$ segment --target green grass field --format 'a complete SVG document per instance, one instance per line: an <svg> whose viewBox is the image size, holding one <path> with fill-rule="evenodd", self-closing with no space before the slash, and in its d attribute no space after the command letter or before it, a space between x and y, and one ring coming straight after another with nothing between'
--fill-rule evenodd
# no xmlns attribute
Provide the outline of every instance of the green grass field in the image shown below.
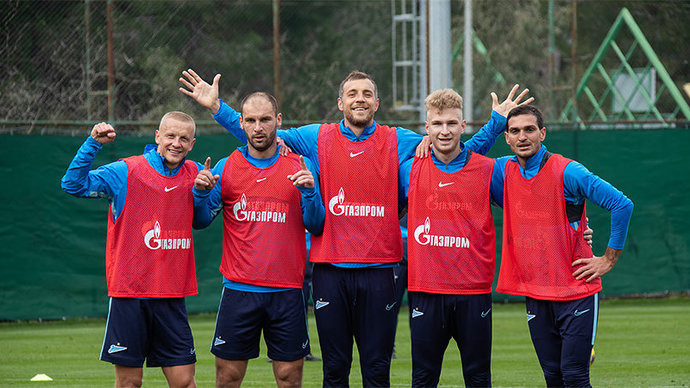
<svg viewBox="0 0 690 388"><path fill-rule="evenodd" d="M602 300L596 344L597 359L590 372L593 386L621 387L641 386L690 386L690 298L672 298L668 299ZM98 360L105 323L105 319L75 319L68 321L0 323L0 386L33 387L41 386L62 387L84 386L91 387L112 387L114 380L114 367ZM494 386L544 386L543 378L529 338L525 317L524 303L510 304L495 304L493 312L494 338L493 346L492 379ZM203 314L189 317L196 341L198 359L196 377L198 387L214 387L214 365L212 356L208 350L213 331L215 314ZM392 361L391 376L392 386L410 386L411 368L408 310L404 308L401 312L396 345L397 359ZM244 387L275 387L271 367L264 350L258 359L250 361ZM453 341L446 353L440 385L444 387L463 387L458 350ZM304 387L321 387L321 362L306 362L304 373ZM144 387L167 387L159 367L144 371ZM321 355L312 314L309 319L313 354ZM362 386L356 353L350 381L353 387ZM53 382L30 382L31 377L42 372L53 378Z"/></svg>

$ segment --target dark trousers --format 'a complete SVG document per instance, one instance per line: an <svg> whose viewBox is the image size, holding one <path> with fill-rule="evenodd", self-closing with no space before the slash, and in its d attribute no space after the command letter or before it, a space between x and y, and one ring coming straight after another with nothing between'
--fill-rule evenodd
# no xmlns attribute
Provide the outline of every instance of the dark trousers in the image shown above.
<svg viewBox="0 0 690 388"><path fill-rule="evenodd" d="M324 387L349 387L349 375L352 361L353 339L357 344L364 387L390 387L390 363L394 340L396 312L395 287L393 268L370 269L366 268L353 269L336 267L329 264L315 263L313 273L313 294L315 314L323 361Z"/></svg>
<svg viewBox="0 0 690 388"><path fill-rule="evenodd" d="M439 382L444 354L451 338L455 340L461 355L463 378L467 387L487 387L491 385L491 369L492 318L491 311L492 307L491 294L467 295L452 295L417 292L409 292L410 321L412 350L412 362L413 370L412 387L436 387Z"/></svg>
<svg viewBox="0 0 690 388"><path fill-rule="evenodd" d="M589 372L589 361L595 337L598 314L598 293L588 297L572 301L549 301L526 298L527 319L531 337L548 387L590 387Z"/></svg>

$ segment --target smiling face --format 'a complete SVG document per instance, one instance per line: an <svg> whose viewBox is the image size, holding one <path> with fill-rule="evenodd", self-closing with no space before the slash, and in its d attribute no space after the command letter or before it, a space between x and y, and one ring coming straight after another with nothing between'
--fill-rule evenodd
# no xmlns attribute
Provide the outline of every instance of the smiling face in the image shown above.
<svg viewBox="0 0 690 388"><path fill-rule="evenodd" d="M269 100L262 96L254 96L247 100L242 107L242 114L240 121L248 142L248 151L253 157L262 158L266 158L275 154L277 146L276 139L277 128L282 124L282 115L274 110L274 107Z"/></svg>
<svg viewBox="0 0 690 388"><path fill-rule="evenodd" d="M427 110L427 120L425 123L425 127L433 147L433 152L437 159L447 164L454 159L461 151L459 146L460 138L466 127L466 123L462 118L462 110L459 108L448 108L442 109L432 108Z"/></svg>
<svg viewBox="0 0 690 388"><path fill-rule="evenodd" d="M546 135L546 131L545 127L539 127L537 117L531 114L522 114L509 117L507 124L507 129L505 133L506 142L517 157L520 164L524 167L527 159L534 155L539 151L541 144L544 140Z"/></svg>
<svg viewBox="0 0 690 388"><path fill-rule="evenodd" d="M338 107L344 114L345 124L352 129L355 133L359 135L365 127L373 124L374 113L378 110L379 105L379 101L377 97L374 83L368 79L354 79L348 81L343 84L342 96L338 97Z"/></svg>
<svg viewBox="0 0 690 388"><path fill-rule="evenodd" d="M194 122L186 121L167 115L162 119L155 136L155 141L158 146L157 151L164 158L166 166L171 170L176 168L184 159L188 152L192 150L195 140L195 129Z"/></svg>

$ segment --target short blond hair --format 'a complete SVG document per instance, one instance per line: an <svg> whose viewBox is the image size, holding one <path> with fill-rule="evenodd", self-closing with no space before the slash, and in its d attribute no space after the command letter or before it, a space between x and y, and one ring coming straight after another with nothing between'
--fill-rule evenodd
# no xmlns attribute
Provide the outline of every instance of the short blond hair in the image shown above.
<svg viewBox="0 0 690 388"><path fill-rule="evenodd" d="M171 119L185 123L191 124L194 134L196 128L194 119L189 115L183 112L179 111L170 111L165 114L161 119L159 125L159 130L162 129L162 125L167 119Z"/></svg>
<svg viewBox="0 0 690 388"><path fill-rule="evenodd" d="M176 111L169 112L165 114L161 117L161 121L158 125L158 130L163 129L163 124L166 120L170 119L171 120L175 120L179 121L183 123L190 124L192 127L192 135L196 135L196 124L191 116L183 112L175 110Z"/></svg>
<svg viewBox="0 0 690 388"><path fill-rule="evenodd" d="M432 109L440 110L439 111L446 109L460 109L462 115L463 99L458 93L451 89L442 89L434 92L427 96L424 100L426 112Z"/></svg>

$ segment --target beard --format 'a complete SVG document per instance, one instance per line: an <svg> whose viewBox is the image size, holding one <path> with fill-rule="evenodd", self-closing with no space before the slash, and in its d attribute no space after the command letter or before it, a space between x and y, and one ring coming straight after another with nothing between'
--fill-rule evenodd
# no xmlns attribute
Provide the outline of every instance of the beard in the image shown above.
<svg viewBox="0 0 690 388"><path fill-rule="evenodd" d="M255 142L251 136L247 138L248 143L256 150L260 152L266 151L268 149L276 142L276 131L274 130L269 133L266 133L264 140L262 143Z"/></svg>
<svg viewBox="0 0 690 388"><path fill-rule="evenodd" d="M360 127L364 127L370 124L373 120L374 112L370 109L365 117L361 118L362 117L355 117L352 110L346 110L344 113L345 118L350 125Z"/></svg>

